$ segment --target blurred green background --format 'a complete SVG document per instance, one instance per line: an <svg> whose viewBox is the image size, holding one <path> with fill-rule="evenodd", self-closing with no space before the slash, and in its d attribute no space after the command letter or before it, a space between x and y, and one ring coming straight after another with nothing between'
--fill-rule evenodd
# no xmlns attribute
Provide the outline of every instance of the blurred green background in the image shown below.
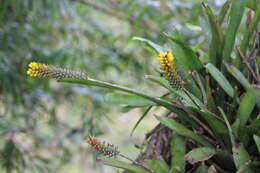
<svg viewBox="0 0 260 173"><path fill-rule="evenodd" d="M102 165L95 162L96 156L85 142L85 137L91 134L118 145L121 151L133 158L137 157L139 150L134 146L141 144L145 134L157 124L152 114L142 122L131 138L130 133L134 125L144 110L140 109L127 110L115 104L106 103L103 96L110 92L97 88L88 88L77 85L61 84L53 80L32 78L26 76L27 64L32 61L62 66L86 71L91 77L106 81L123 85L156 95L163 95L166 91L156 88L144 78L144 74L159 74L156 70L158 66L155 52L139 42L132 39L134 37L141 37L146 38L166 47L167 43L162 35L163 32L172 33L177 30L181 32L188 43L192 45L199 40L211 40L208 37L207 28L200 1L193 0L60 0L0 0L0 7L0 139L0 172L67 172L74 173L116 172L116 170ZM214 10L218 11L224 0L206 1ZM204 28L199 27L200 23Z"/></svg>

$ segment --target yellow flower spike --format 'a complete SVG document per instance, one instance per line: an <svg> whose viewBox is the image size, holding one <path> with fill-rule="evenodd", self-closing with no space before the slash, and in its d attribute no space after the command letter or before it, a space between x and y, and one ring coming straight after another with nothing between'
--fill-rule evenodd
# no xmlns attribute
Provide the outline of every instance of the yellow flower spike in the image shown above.
<svg viewBox="0 0 260 173"><path fill-rule="evenodd" d="M162 69L163 75L169 82L172 87L176 89L182 89L184 84L184 82L181 77L181 76L178 75L175 65L174 56L172 53L168 52L162 52L158 55L161 71Z"/></svg>
<svg viewBox="0 0 260 173"><path fill-rule="evenodd" d="M63 68L61 67L44 64L40 63L32 62L28 64L29 69L27 71L27 75L33 77L41 77L54 78L58 80L64 78L79 78L87 80L88 78L86 74L86 73Z"/></svg>
<svg viewBox="0 0 260 173"><path fill-rule="evenodd" d="M120 152L117 147L112 144L105 142L100 141L93 136L89 136L86 141L87 141L88 144L100 153L104 155L104 156L113 157L114 157L120 154Z"/></svg>

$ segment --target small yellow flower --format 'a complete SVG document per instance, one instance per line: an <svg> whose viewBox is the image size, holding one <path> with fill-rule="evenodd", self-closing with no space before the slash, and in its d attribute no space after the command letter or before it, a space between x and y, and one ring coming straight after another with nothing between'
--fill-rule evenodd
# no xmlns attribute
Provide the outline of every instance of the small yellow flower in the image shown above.
<svg viewBox="0 0 260 173"><path fill-rule="evenodd" d="M32 61L29 65L28 64L29 68L27 71L27 75L31 76L32 77L41 77L54 78L58 80L64 78L78 78L87 79L87 75L85 73L77 71L75 71L59 67L45 64L33 62Z"/></svg>
<svg viewBox="0 0 260 173"><path fill-rule="evenodd" d="M172 53L168 52L160 52L158 56L161 70L162 70L163 75L169 82L172 87L176 89L182 89L184 84L184 82L181 77L181 76L178 75L175 65L174 56Z"/></svg>
<svg viewBox="0 0 260 173"><path fill-rule="evenodd" d="M172 72L174 72L175 71L174 66L175 66L174 61L174 57L172 53L168 52L160 52L162 53L158 53L160 54L158 55L161 68L163 71Z"/></svg>
<svg viewBox="0 0 260 173"><path fill-rule="evenodd" d="M104 156L113 157L117 156L120 153L117 147L112 144L104 142L99 141L99 140L92 136L89 136L87 139L87 143L90 145L96 150L100 153L104 155Z"/></svg>

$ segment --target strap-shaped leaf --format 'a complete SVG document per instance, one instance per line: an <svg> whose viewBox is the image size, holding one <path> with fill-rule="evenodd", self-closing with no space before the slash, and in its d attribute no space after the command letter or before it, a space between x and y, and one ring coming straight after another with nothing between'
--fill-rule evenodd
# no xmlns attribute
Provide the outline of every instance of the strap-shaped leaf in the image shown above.
<svg viewBox="0 0 260 173"><path fill-rule="evenodd" d="M243 128L251 114L255 105L256 105L257 100L260 96L260 95L256 89L252 88L250 88L246 93L241 100L237 113L237 120L241 121L240 122L240 127Z"/></svg>
<svg viewBox="0 0 260 173"><path fill-rule="evenodd" d="M183 125L177 122L173 119L171 119L164 117L160 117L156 116L157 120L158 120L164 125L168 127L180 135L183 136L187 137L192 139L200 144L204 145L205 146L211 146L206 139L196 134L192 131L187 128Z"/></svg>
<svg viewBox="0 0 260 173"><path fill-rule="evenodd" d="M173 49L182 49L185 56L182 56L182 58L178 58L178 56L177 55L178 60L182 65L185 70L190 71L197 71L203 68L203 66L200 60L196 55L194 51L187 45L183 42L182 41L172 37L169 37L170 40L173 41L173 45ZM174 46L175 44L179 46Z"/></svg>
<svg viewBox="0 0 260 173"><path fill-rule="evenodd" d="M72 83L81 84L89 86L93 86L100 87L108 89L112 89L116 90L121 91L135 95L151 101L168 109L174 112L179 110L177 109L181 109L176 105L174 106L173 104L161 98L155 97L145 94L133 89L115 84L113 84L106 82L89 78L87 80L75 78L66 78L59 80L59 82L63 82Z"/></svg>
<svg viewBox="0 0 260 173"><path fill-rule="evenodd" d="M185 171L185 160L186 144L186 140L183 136L179 136L181 135L174 133L171 139L170 147L171 145L171 152L173 156L171 162L171 169L170 173L184 173Z"/></svg>
<svg viewBox="0 0 260 173"><path fill-rule="evenodd" d="M211 75L218 83L225 92L231 97L235 96L234 95L234 90L229 82L225 77L213 64L209 63L207 64L205 65L207 66L205 66Z"/></svg>
<svg viewBox="0 0 260 173"><path fill-rule="evenodd" d="M257 27L258 23L259 25L260 17L260 8L257 8L256 7L256 11L251 23L249 24L248 29L244 32L243 39L241 43L241 50L244 54L245 53L247 49L250 46L248 46L250 39L250 38L254 32L253 32ZM258 6L260 7L260 3L258 0Z"/></svg>
<svg viewBox="0 0 260 173"><path fill-rule="evenodd" d="M249 82L245 77L241 71L240 71L234 66L230 64L224 62L224 63L226 67L226 68L231 75L243 86L245 90L249 89L250 87L251 86Z"/></svg>
<svg viewBox="0 0 260 173"><path fill-rule="evenodd" d="M144 38L138 37L133 37L133 40L136 40L141 41L147 43L147 45L148 45L156 51L157 53L164 52L167 50L163 48L159 45L155 43L150 40Z"/></svg>
<svg viewBox="0 0 260 173"><path fill-rule="evenodd" d="M220 26L222 24L225 18L228 13L227 13L230 7L231 1L229 1L229 0L225 2L222 7L220 13L218 17L218 22L219 20Z"/></svg>
<svg viewBox="0 0 260 173"><path fill-rule="evenodd" d="M228 62L232 61L230 56L234 46L236 35L239 26L243 15L246 3L246 0L233 0L232 3L230 14L230 18L227 30L225 37L225 39L223 51L223 59Z"/></svg>
<svg viewBox="0 0 260 173"><path fill-rule="evenodd" d="M229 121L228 121L226 116L223 110L219 107L218 108L225 121L228 128L231 141L232 145L233 158L238 172L244 172L253 173L251 169L248 165L247 163L251 160L250 159L249 155L244 146L243 143L236 143L231 127Z"/></svg>
<svg viewBox="0 0 260 173"><path fill-rule="evenodd" d="M132 164L126 162L120 161L116 159L112 158L102 158L101 161L106 165L108 165L114 167L119 168L130 171L134 173L147 173L147 171L142 168L136 166Z"/></svg>
<svg viewBox="0 0 260 173"><path fill-rule="evenodd" d="M161 158L157 160L153 159L154 160L148 160L147 163L147 167L152 170L156 173L169 173L169 167L168 165L163 158Z"/></svg>
<svg viewBox="0 0 260 173"><path fill-rule="evenodd" d="M221 57L222 50L223 46L223 35L220 28L218 21L218 18L215 16L214 15L211 9L203 3L203 5L205 9L206 14L209 22L211 33L211 41L209 49L209 52L210 62L215 65L219 66L222 60L220 57Z"/></svg>

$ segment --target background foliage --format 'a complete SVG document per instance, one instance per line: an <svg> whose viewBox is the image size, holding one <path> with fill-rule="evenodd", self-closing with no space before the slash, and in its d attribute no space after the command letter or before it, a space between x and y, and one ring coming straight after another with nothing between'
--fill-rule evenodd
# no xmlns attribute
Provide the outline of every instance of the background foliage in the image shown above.
<svg viewBox="0 0 260 173"><path fill-rule="evenodd" d="M115 109L103 101L104 92L102 89L77 86L62 85L51 80L32 79L26 76L26 67L29 62L34 61L80 69L88 72L89 76L110 82L117 83L142 90L158 95L163 94L163 90L157 88L155 93L155 86L148 83L143 82L145 74L157 74L155 51L139 42L132 40L133 37L139 37L146 38L166 47L170 47L161 33L165 32L172 35L180 31L184 41L194 46L199 40L209 44L211 38L210 29L200 1L188 0L156 1L134 0L99 0L95 1L79 0L1 0L0 5L0 115L0 133L1 137L0 148L1 170L8 172L15 170L22 172L62 172L66 166L76 163L78 168L76 171L89 170L84 165L88 151L84 141L87 134L103 135L106 131L101 122L111 122L104 124L108 127L110 123L116 123L116 118L111 114L115 114ZM224 1L212 1L207 2L217 15ZM208 49L207 44L197 45L202 49ZM248 1L247 7L255 8L253 4ZM245 31L246 27L240 27L239 32ZM246 23L246 17L242 21ZM116 106L117 111L121 108Z"/></svg>

